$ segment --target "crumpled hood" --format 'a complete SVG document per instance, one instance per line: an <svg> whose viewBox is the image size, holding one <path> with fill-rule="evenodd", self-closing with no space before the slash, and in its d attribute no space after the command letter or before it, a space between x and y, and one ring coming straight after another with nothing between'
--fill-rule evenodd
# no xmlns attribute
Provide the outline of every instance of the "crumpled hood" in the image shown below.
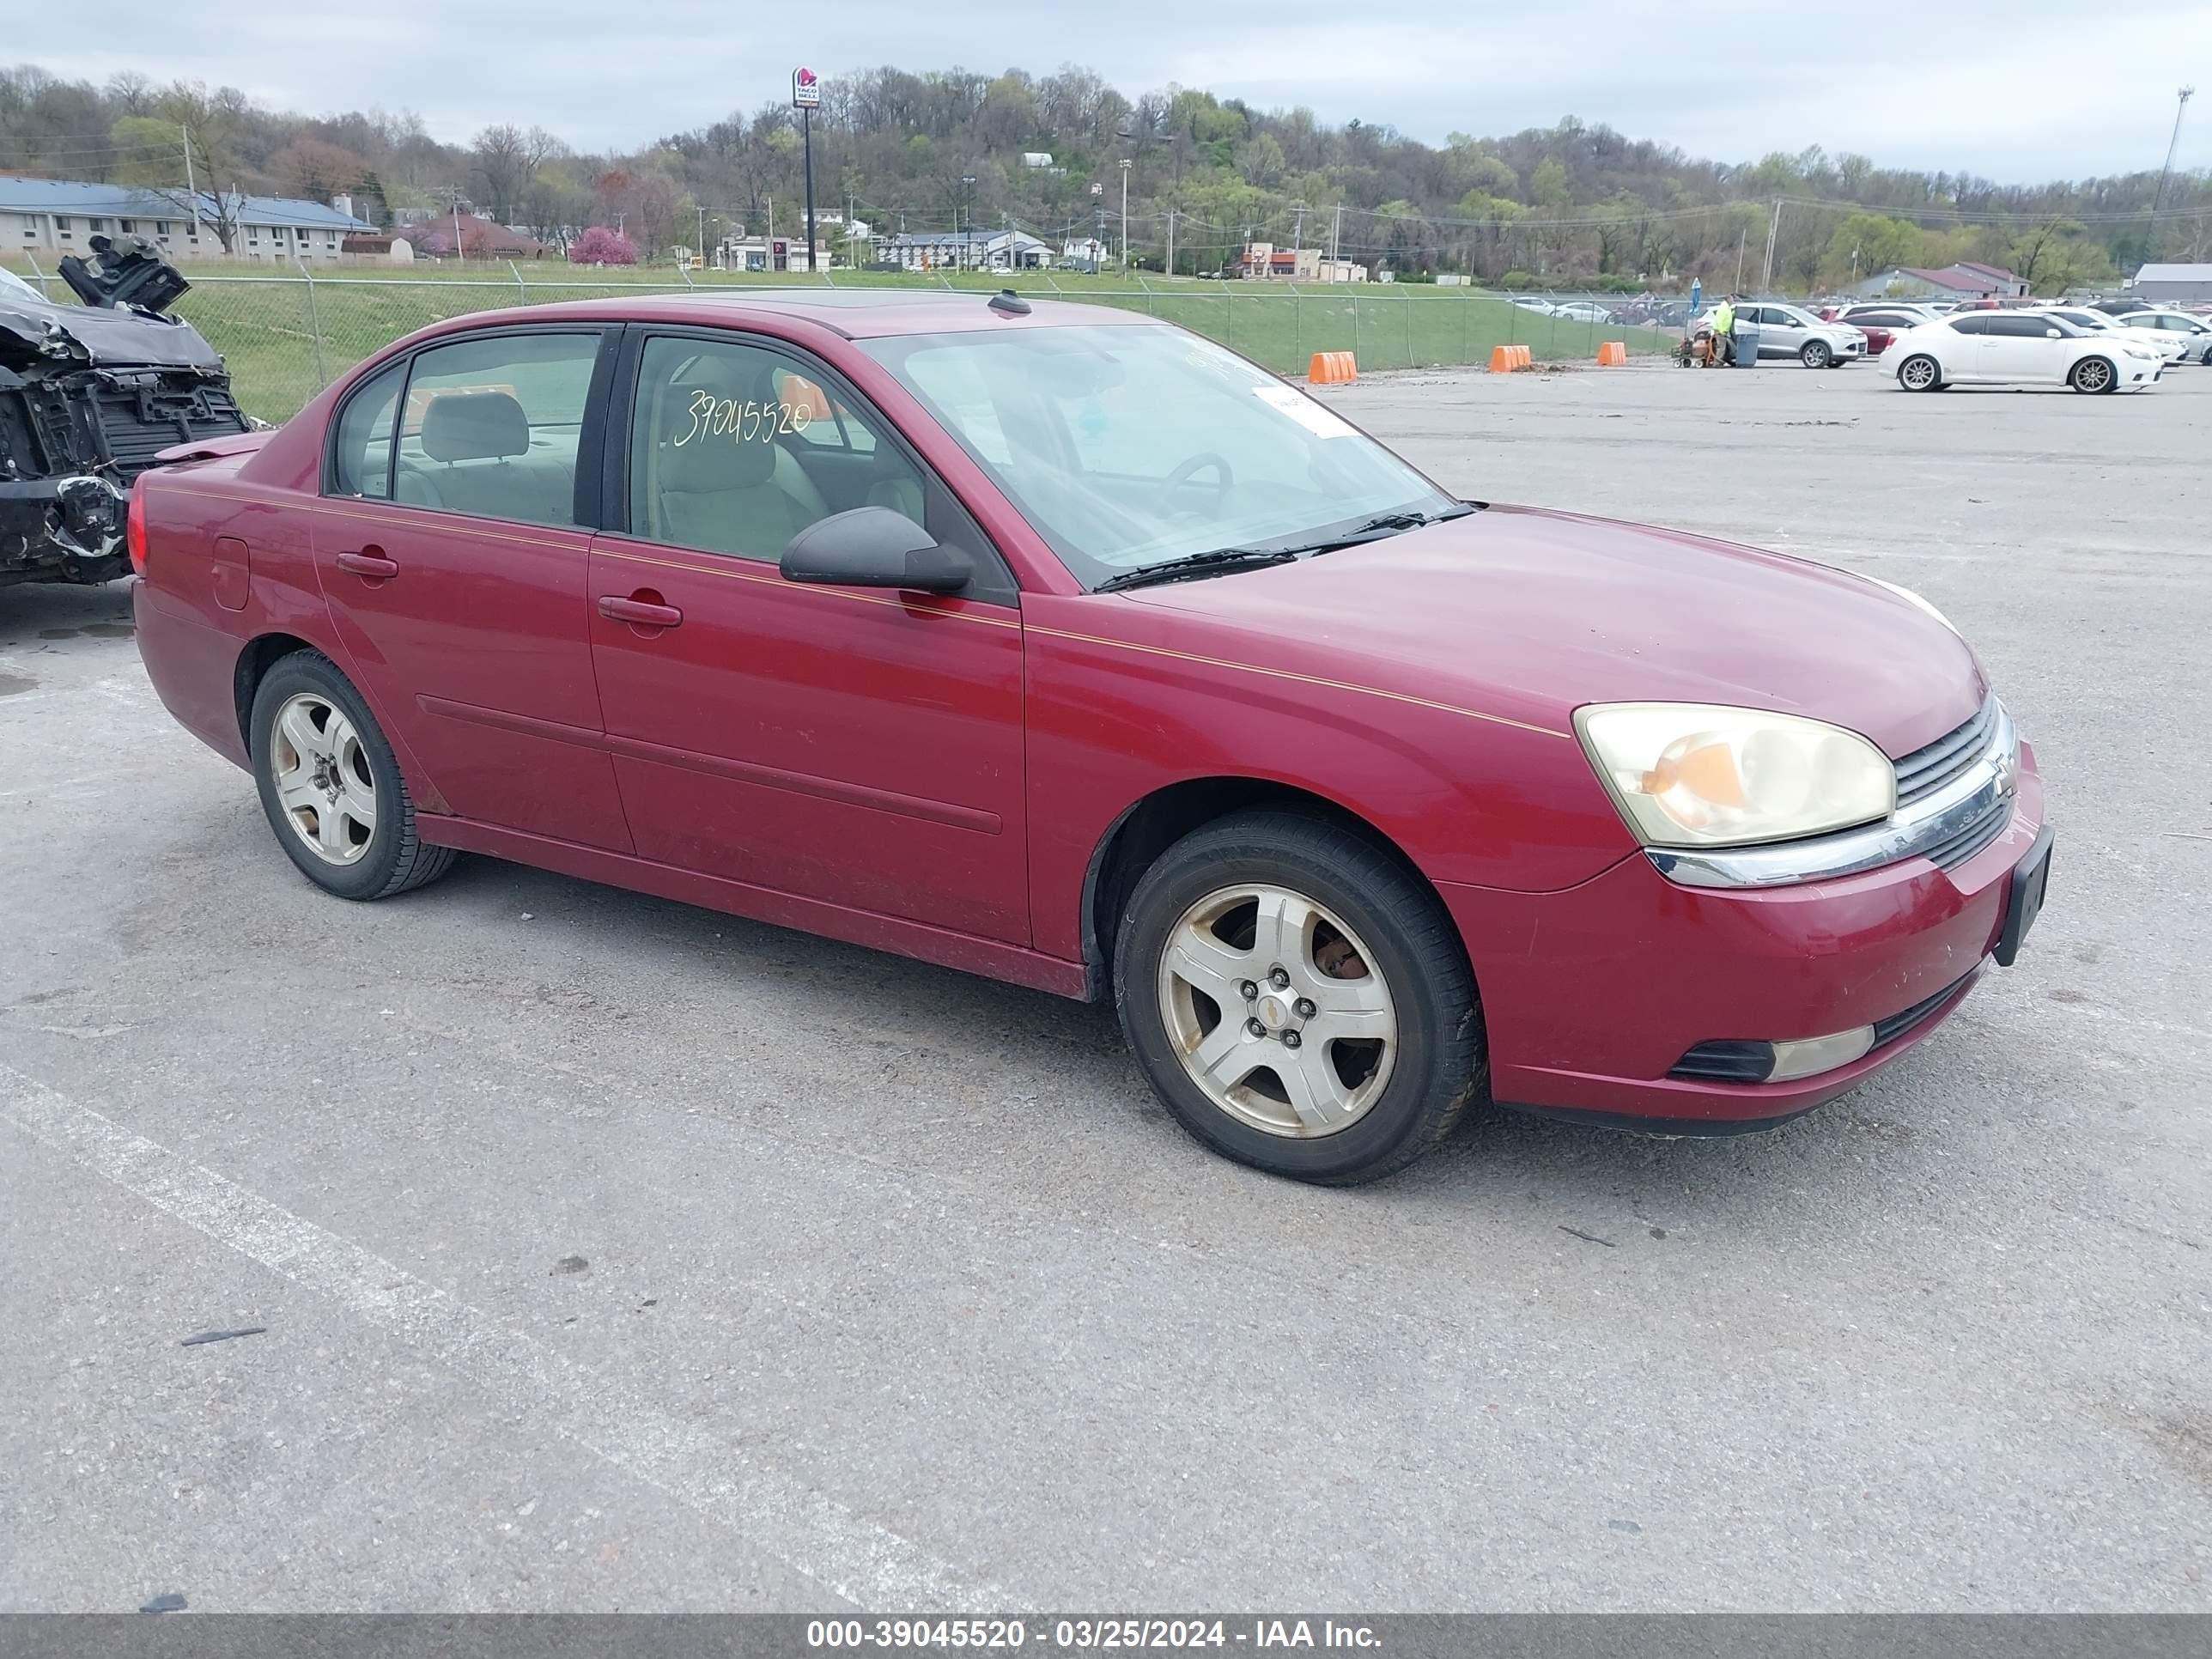
<svg viewBox="0 0 2212 1659"><path fill-rule="evenodd" d="M194 328L179 319L128 310L0 300L0 362L20 368L42 362L70 366L181 368L220 370L222 360ZM72 347L65 356L46 356L44 349L57 325Z"/></svg>
<svg viewBox="0 0 2212 1659"><path fill-rule="evenodd" d="M1862 732L1894 757L1930 743L1975 714L1987 692L1972 650L1950 629L1899 595L1838 569L1741 546L1632 524L1529 508L1498 507L1291 564L1129 592L1129 599L1216 618L1247 635L1237 644L1267 665L1299 669L1324 658L1328 675L1565 727L1574 708L1587 702L1679 700L1752 707L1813 716Z"/></svg>

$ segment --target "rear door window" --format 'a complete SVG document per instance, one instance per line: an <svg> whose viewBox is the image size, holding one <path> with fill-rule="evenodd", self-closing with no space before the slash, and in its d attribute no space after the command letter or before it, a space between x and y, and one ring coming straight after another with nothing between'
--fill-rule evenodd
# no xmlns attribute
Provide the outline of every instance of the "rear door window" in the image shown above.
<svg viewBox="0 0 2212 1659"><path fill-rule="evenodd" d="M593 331L527 333L465 339L428 349L415 357L399 423L393 495L398 502L477 516L556 526L574 525L578 450L602 334Z"/></svg>

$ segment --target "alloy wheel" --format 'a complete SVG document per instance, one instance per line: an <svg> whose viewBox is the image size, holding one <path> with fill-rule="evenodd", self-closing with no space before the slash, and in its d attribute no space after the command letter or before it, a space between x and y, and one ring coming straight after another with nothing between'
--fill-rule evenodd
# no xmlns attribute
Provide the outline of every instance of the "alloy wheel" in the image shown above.
<svg viewBox="0 0 2212 1659"><path fill-rule="evenodd" d="M2101 359L2091 358L2079 364L2075 372L2075 383L2080 391L2090 393L2101 393L2112 384L2114 372L2111 366Z"/></svg>
<svg viewBox="0 0 2212 1659"><path fill-rule="evenodd" d="M1899 372L1899 378L1908 389L1915 391L1927 390L1935 383L1938 371L1933 360L1924 357L1915 357L1903 365Z"/></svg>
<svg viewBox="0 0 2212 1659"><path fill-rule="evenodd" d="M1160 957L1156 987L1164 1024L1188 1077L1217 1107L1243 1122L1277 1136L1313 1138L1337 1133L1361 1118L1382 1095L1396 1062L1400 1036L1395 1004L1368 947L1339 915L1300 893L1273 884L1249 884L1214 890L1189 908L1170 932Z"/></svg>
<svg viewBox="0 0 2212 1659"><path fill-rule="evenodd" d="M272 724L270 760L276 792L284 816L300 842L324 862L340 866L356 864L368 852L376 829L378 807L374 775L359 733L347 714L325 697L303 692L285 701Z"/></svg>

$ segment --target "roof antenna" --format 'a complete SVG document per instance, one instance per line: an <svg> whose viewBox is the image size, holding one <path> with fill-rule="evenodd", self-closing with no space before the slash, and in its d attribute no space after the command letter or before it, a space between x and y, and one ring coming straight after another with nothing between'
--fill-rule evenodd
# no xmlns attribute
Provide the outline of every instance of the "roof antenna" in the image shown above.
<svg viewBox="0 0 2212 1659"><path fill-rule="evenodd" d="M1004 315L1016 316L1030 314L1032 308L1012 287L1002 289L988 301L988 307Z"/></svg>

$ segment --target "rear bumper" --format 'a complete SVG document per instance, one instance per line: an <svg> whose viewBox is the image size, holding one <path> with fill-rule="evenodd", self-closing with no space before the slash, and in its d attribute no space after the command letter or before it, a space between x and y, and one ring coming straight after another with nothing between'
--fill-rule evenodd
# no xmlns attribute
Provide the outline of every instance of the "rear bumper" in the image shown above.
<svg viewBox="0 0 2212 1659"><path fill-rule="evenodd" d="M1713 1133L1768 1126L1821 1104L1861 1083L1935 1030L1971 990L2003 931L2011 872L2033 850L2044 818L2040 779L2024 744L2020 790L2005 833L1948 872L1920 857L1843 879L1768 889L1693 889L1670 883L1639 853L1576 888L1536 895L1443 884L1440 890L1466 941L1482 993L1494 1097L1512 1106L1681 1132ZM1726 1083L1668 1076L1692 1046L1724 1039L1796 1041L1891 1020L1925 1003L1920 1019L1847 1065L1785 1083Z"/></svg>

